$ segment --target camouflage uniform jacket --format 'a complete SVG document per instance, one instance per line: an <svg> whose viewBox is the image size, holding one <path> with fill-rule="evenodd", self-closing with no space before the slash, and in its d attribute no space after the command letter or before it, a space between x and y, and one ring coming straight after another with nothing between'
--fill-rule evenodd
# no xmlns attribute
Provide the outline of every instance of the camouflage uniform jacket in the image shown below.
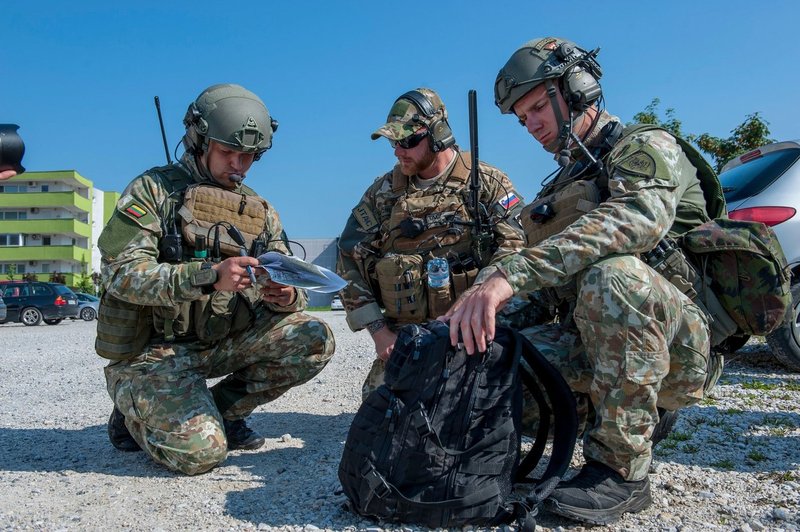
<svg viewBox="0 0 800 532"><path fill-rule="evenodd" d="M193 243L183 237L183 260L178 263L159 262L159 244L164 234L166 212L181 190L194 183L216 185L212 179L201 174L191 156L185 154L180 162L167 167L152 168L134 179L124 191L98 242L101 253L103 285L109 296L131 304L153 308L155 332L160 333L159 315L193 315L187 309L193 302L210 303L209 296L203 294L201 288L192 286L190 276L201 268L202 259L191 259ZM291 254L283 240L283 229L277 212L268 204L264 233L269 241L266 249ZM292 312L304 310L307 299L304 292L299 289L295 303L285 307L262 302L257 286L242 292L252 305L262 304L273 312ZM165 175L178 171L187 178L176 186ZM255 192L240 183L234 191L255 197ZM191 332L192 324L185 327Z"/></svg>
<svg viewBox="0 0 800 532"><path fill-rule="evenodd" d="M623 136L604 158L609 196L594 209L584 214L563 230L482 271L478 278L480 282L497 269L503 273L515 292L536 290L546 287L558 287L574 281L575 275L605 257L612 255L643 253L652 250L664 236L676 236L708 220L706 204L696 168L691 164L673 136L662 130L650 130ZM598 133L604 124L617 119L603 112L586 145L590 148L601 140ZM555 183L567 181L584 162L577 158L556 177Z"/></svg>
<svg viewBox="0 0 800 532"><path fill-rule="evenodd" d="M420 189L415 186L414 179L401 173L397 164L393 170L376 179L367 190L349 218L339 240L339 256L336 271L350 283L341 293L350 328L355 331L362 329L367 323L383 318L375 285L370 282L364 266L365 260L395 254L419 254L425 257L468 256L471 261L470 245L473 239L471 224L474 217L469 202L469 153L454 148L456 155L446 174L428 188ZM491 217L492 262L516 251L525 243L518 219L524 201L506 175L496 167L480 162L480 201ZM425 219L427 229L417 238L403 238L397 223L408 218Z"/></svg>

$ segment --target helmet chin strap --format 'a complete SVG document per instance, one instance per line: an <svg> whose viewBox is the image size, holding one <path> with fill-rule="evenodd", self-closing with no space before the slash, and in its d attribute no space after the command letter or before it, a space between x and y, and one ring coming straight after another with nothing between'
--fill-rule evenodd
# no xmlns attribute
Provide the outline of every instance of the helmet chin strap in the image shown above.
<svg viewBox="0 0 800 532"><path fill-rule="evenodd" d="M566 166L569 162L569 152L566 153L566 160L564 153L570 137L572 129L572 117L570 112L569 120L565 120L560 108L559 102L557 96L558 92L558 88L552 79L547 79L545 82L546 91L559 129L558 137L545 146L546 150L552 153L558 153L557 160L560 166Z"/></svg>
<svg viewBox="0 0 800 532"><path fill-rule="evenodd" d="M567 121L562 114L557 96L558 87L549 79L545 81L548 96L550 100L554 115L559 126L559 136L545 147L549 152L557 154L555 158L560 167L566 167L573 159L572 152L569 148L571 143L576 144L583 154L589 161L592 166L602 168L602 163L596 159L586 147L578 136L574 132L574 123L586 116L586 112L582 112L575 117L570 109Z"/></svg>

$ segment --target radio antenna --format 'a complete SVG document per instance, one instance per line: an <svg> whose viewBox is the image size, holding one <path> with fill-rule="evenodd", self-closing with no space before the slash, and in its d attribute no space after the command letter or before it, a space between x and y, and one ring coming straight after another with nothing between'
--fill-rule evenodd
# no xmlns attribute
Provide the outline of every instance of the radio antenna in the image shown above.
<svg viewBox="0 0 800 532"><path fill-rule="evenodd" d="M168 164L172 165L172 161L169 152L165 131L160 105L160 101L158 96L154 97L155 106L157 111L158 117L162 138L163 143Z"/></svg>

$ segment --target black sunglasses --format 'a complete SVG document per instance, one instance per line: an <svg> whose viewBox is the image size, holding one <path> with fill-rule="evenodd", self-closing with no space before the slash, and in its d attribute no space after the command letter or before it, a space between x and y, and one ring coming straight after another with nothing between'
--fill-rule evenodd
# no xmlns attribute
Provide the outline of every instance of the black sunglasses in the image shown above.
<svg viewBox="0 0 800 532"><path fill-rule="evenodd" d="M404 149L410 149L414 148L420 144L429 134L429 130L425 130L420 132L406 137L400 140L388 140L393 148L400 147Z"/></svg>

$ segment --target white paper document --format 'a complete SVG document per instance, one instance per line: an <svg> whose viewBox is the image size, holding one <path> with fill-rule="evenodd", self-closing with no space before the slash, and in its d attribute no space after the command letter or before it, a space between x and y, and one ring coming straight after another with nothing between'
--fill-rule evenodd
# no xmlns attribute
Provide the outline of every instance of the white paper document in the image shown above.
<svg viewBox="0 0 800 532"><path fill-rule="evenodd" d="M331 293L339 291L347 285L346 281L333 272L326 268L309 263L293 256L289 256L272 251L262 254L258 258L260 264L256 267L265 269L271 279L277 283L322 293Z"/></svg>

